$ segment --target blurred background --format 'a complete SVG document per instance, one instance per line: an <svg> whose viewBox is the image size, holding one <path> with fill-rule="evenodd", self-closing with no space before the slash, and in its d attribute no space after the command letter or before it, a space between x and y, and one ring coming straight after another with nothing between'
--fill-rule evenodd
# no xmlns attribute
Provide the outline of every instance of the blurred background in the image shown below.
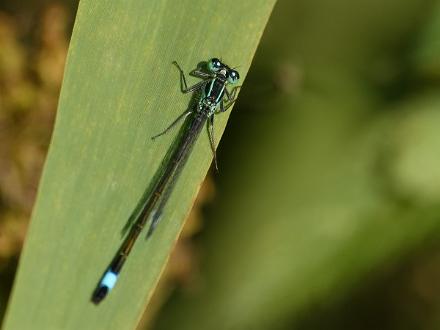
<svg viewBox="0 0 440 330"><path fill-rule="evenodd" d="M440 2L431 0L348 1L302 0L278 0L218 150L220 173L208 176L185 229L139 329L440 329L440 324L440 20ZM4 0L0 4L0 318L4 313L50 139L77 2L36 0L23 2Z"/></svg>

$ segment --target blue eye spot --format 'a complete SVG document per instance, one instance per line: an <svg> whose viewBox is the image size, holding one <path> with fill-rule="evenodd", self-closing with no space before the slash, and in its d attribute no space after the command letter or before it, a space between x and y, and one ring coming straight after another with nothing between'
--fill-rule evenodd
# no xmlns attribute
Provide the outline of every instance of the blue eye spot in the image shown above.
<svg viewBox="0 0 440 330"><path fill-rule="evenodd" d="M212 58L208 63L208 69L213 72L215 72L219 70L223 67L223 65L220 61L220 60L216 58Z"/></svg>
<svg viewBox="0 0 440 330"><path fill-rule="evenodd" d="M229 83L235 83L239 80L239 76L238 72L234 70L230 70L229 72L228 79Z"/></svg>

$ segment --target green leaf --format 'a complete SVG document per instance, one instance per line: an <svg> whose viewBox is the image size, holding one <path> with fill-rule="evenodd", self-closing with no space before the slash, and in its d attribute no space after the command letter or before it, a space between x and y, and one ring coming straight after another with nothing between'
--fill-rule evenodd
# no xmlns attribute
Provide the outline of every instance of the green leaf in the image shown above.
<svg viewBox="0 0 440 330"><path fill-rule="evenodd" d="M275 1L258 0L246 1L219 0L150 1L140 0L120 1L84 0L80 3L69 51L55 128L27 238L3 329L118 329L135 327L153 291L170 252L212 159L207 136L201 135L167 207L161 224L150 240L139 239L116 287L101 305L95 306L90 301L91 294L102 274L122 241L121 231L152 179L178 130L153 142L150 137L160 131L187 108L190 97L180 94L178 72L171 64L174 59L187 71L213 56L220 57L231 66L238 66L242 77L246 75L256 48ZM218 140L227 120L227 114L218 117L216 133Z"/></svg>

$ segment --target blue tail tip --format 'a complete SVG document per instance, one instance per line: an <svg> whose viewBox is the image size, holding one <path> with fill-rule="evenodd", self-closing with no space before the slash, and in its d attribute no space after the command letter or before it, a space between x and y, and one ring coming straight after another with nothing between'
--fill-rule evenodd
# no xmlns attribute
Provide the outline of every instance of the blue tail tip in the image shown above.
<svg viewBox="0 0 440 330"><path fill-rule="evenodd" d="M113 288L116 283L118 276L118 274L110 270L105 273L98 286L94 292L92 296L92 302L96 304L98 304L105 298L109 291Z"/></svg>

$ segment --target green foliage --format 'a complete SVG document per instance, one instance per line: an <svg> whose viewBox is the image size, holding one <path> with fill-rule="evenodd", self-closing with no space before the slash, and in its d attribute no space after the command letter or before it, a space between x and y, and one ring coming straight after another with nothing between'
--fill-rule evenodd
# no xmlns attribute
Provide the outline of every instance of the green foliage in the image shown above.
<svg viewBox="0 0 440 330"><path fill-rule="evenodd" d="M431 8L428 1L306 1L278 1L247 81L231 119L219 156L223 170L219 185L218 206L213 207L209 224L204 233L203 285L189 295L184 291L174 296L160 315L156 329L418 329L438 329L438 323L430 325L427 315L424 324L412 314L389 312L389 326L374 311L390 310L391 306L380 305L386 294L371 297L372 304L361 304L359 314L351 315L354 310L352 303L338 315L332 314L325 320L320 311L347 298L358 290L366 290L377 274L392 267L428 243L438 239L440 232L439 148L440 102L438 81L420 81L416 66L409 67L408 61L420 45L410 42L421 36L430 35L424 39L438 46L438 24L428 24L429 33L419 24L426 21ZM437 280L421 283L419 278L414 279L428 292L435 292ZM406 306L395 305L397 311L406 311ZM438 315L438 304L431 317Z"/></svg>
<svg viewBox="0 0 440 330"><path fill-rule="evenodd" d="M135 0L118 2L82 0L80 4L71 41L55 127L30 226L3 329L129 329L135 327L151 295L201 182L205 176L212 158L207 138L203 137L199 140L166 210L166 214L153 238L147 241L141 239L136 245L116 287L99 308L90 303L90 296L99 279L121 242L121 231L159 166L177 132L153 142L150 137L160 131L188 106L189 98L180 94L178 73L171 63L175 59L186 71L194 68L198 62L217 56L231 65L240 66L240 73L244 78L275 1L151 1ZM222 134L227 118L226 114L217 121L217 139Z"/></svg>

